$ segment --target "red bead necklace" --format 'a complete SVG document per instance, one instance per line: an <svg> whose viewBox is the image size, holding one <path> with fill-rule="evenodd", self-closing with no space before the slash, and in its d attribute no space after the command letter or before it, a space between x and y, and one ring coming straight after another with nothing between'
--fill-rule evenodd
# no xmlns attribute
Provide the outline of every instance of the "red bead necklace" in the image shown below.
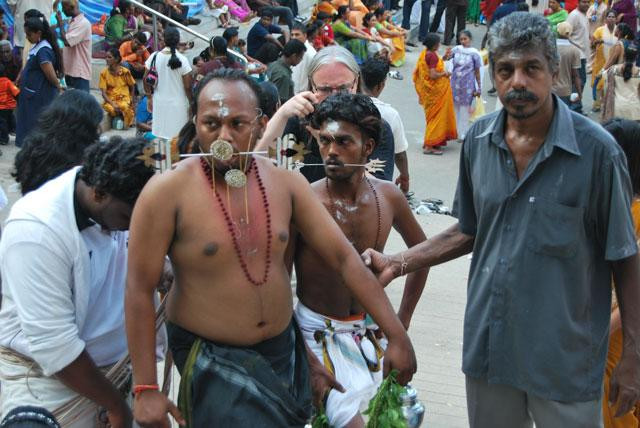
<svg viewBox="0 0 640 428"><path fill-rule="evenodd" d="M246 174L250 175L251 171L255 170L258 186L262 196L263 204L266 216L266 223L267 243L265 267L264 274L261 280L257 280L252 277L247 264L241 252L235 227L230 215L225 206L222 198L215 188L215 196L222 210L225 220L227 224L227 228L232 237L234 248L240 264L247 280L255 286L259 286L264 285L267 281L271 265L271 248L272 244L271 221L271 216L266 191L261 178L258 167L256 162L252 162ZM209 181L213 186L213 172L209 163L202 157L200 159L203 170Z"/></svg>

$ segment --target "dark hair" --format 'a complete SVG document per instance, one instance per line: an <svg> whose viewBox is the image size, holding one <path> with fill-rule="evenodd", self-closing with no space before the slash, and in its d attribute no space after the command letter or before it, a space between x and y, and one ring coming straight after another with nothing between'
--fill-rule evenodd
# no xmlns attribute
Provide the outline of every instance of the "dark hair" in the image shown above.
<svg viewBox="0 0 640 428"><path fill-rule="evenodd" d="M376 17L382 17L386 11L387 10L382 7L380 7L373 12Z"/></svg>
<svg viewBox="0 0 640 428"><path fill-rule="evenodd" d="M621 39L631 40L630 41L634 40L635 36L633 31L629 25L623 22L618 24L617 23L617 27L620 32L621 36Z"/></svg>
<svg viewBox="0 0 640 428"><path fill-rule="evenodd" d="M458 39L459 39L461 35L465 35L467 37L471 40L473 39L471 32L468 30L461 30L458 34Z"/></svg>
<svg viewBox="0 0 640 428"><path fill-rule="evenodd" d="M291 30L291 31L296 30L300 31L301 32L306 35L307 31L307 28L303 23L295 21Z"/></svg>
<svg viewBox="0 0 640 428"><path fill-rule="evenodd" d="M390 69L389 62L381 59L371 58L365 61L360 67L360 73L362 80L362 82L366 88L371 89L384 82Z"/></svg>
<svg viewBox="0 0 640 428"><path fill-rule="evenodd" d="M304 43L299 40L295 39L291 39L285 44L283 48L282 55L286 57L289 57L293 55L302 55L306 51L306 47Z"/></svg>
<svg viewBox="0 0 640 428"><path fill-rule="evenodd" d="M345 17L346 15L348 10L348 6L341 6L337 8L337 13L334 17L334 20Z"/></svg>
<svg viewBox="0 0 640 428"><path fill-rule="evenodd" d="M180 41L180 36L178 30L174 27L169 27L164 30L164 41L166 46L170 48L171 53L171 57L168 62L168 66L173 70L181 67L182 65L181 60L177 57L176 52L177 47Z"/></svg>
<svg viewBox="0 0 640 428"><path fill-rule="evenodd" d="M311 117L311 126L317 130L328 120L344 121L352 124L358 126L364 137L372 138L377 144L380 140L382 129L382 120L379 111L368 96L357 94L348 94L339 93L330 96L317 106Z"/></svg>
<svg viewBox="0 0 640 428"><path fill-rule="evenodd" d="M197 65L198 60L202 60L202 57L200 56L195 56L192 61L192 65Z"/></svg>
<svg viewBox="0 0 640 428"><path fill-rule="evenodd" d="M210 39L210 48L213 52L213 56L227 56L227 41L223 37L219 36L215 36Z"/></svg>
<svg viewBox="0 0 640 428"><path fill-rule="evenodd" d="M613 118L602 125L615 139L626 155L629 174L631 179L632 187L634 195L640 195L640 124L636 121L618 118Z"/></svg>
<svg viewBox="0 0 640 428"><path fill-rule="evenodd" d="M228 43L231 38L232 38L239 35L238 29L235 27L231 27L226 29L225 29L222 35L222 36Z"/></svg>
<svg viewBox="0 0 640 428"><path fill-rule="evenodd" d="M1 62L0 64L0 77L7 77L6 72L6 68Z"/></svg>
<svg viewBox="0 0 640 428"><path fill-rule="evenodd" d="M264 17L268 17L273 18L273 11L271 7L266 6L262 8L261 7L259 14L261 18Z"/></svg>
<svg viewBox="0 0 640 428"><path fill-rule="evenodd" d="M434 33L428 33L425 37L423 41L423 45L429 50L430 50L437 46L440 42L440 37L438 34Z"/></svg>
<svg viewBox="0 0 640 428"><path fill-rule="evenodd" d="M328 13L321 11L316 14L316 21L323 21L327 19L331 18L331 14L330 16Z"/></svg>
<svg viewBox="0 0 640 428"><path fill-rule="evenodd" d="M518 2L516 6L516 11L529 12L530 9L528 4L525 2Z"/></svg>
<svg viewBox="0 0 640 428"><path fill-rule="evenodd" d="M369 12L365 14L362 19L363 24L368 27L371 19L372 18L376 15L373 14L375 13Z"/></svg>
<svg viewBox="0 0 640 428"><path fill-rule="evenodd" d="M30 9L25 14L25 21L24 25L25 31L34 32L40 32L43 40L46 40L50 45L54 53L55 59L53 66L55 70L58 74L63 74L64 71L62 55L57 43L57 38L50 27L46 17L40 12L34 9Z"/></svg>
<svg viewBox="0 0 640 428"><path fill-rule="evenodd" d="M137 32L134 36L134 37L140 44L144 45L148 42L146 34L143 32Z"/></svg>
<svg viewBox="0 0 640 428"><path fill-rule="evenodd" d="M261 91L262 89L263 108L263 112L268 118L272 118L277 110L280 99L277 87L270 81L264 81L260 83Z"/></svg>
<svg viewBox="0 0 640 428"><path fill-rule="evenodd" d="M121 11L119 7L114 7L116 8L112 8L110 12L110 17L112 17L116 15L121 14Z"/></svg>
<svg viewBox="0 0 640 428"><path fill-rule="evenodd" d="M144 160L139 159L147 143L143 138L138 137L125 139L119 136L113 136L106 142L97 142L87 148L84 155L83 165L78 176L88 185L103 193L107 194L124 202L133 205L147 182L154 174L154 169L146 166Z"/></svg>
<svg viewBox="0 0 640 428"><path fill-rule="evenodd" d="M252 89L257 101L257 107L264 111L265 110L264 99L260 85L242 70L234 69L222 68L207 74L201 79L195 87L191 105L191 110L193 117L196 117L198 112L198 102L200 94L209 83L214 80L222 80L232 82L236 82L240 81L245 83ZM191 143L196 135L196 127L193 120L189 120L180 131L179 144L179 150L182 154L197 151L197 145L193 145L191 150Z"/></svg>
<svg viewBox="0 0 640 428"><path fill-rule="evenodd" d="M22 148L16 155L12 175L20 185L22 194L35 190L47 181L59 175L74 166L80 165L85 148L99 139L99 127L104 114L100 105L92 95L80 90L68 90L54 99L39 117L36 125L26 137Z"/></svg>
<svg viewBox="0 0 640 428"><path fill-rule="evenodd" d="M111 48L107 51L115 58L117 58L119 63L121 62L122 58L120 52L118 48L112 47L114 48Z"/></svg>
<svg viewBox="0 0 640 428"><path fill-rule="evenodd" d="M306 34L307 38L311 39L317 32L322 25L321 23L313 22L315 23L310 23L306 28Z"/></svg>
<svg viewBox="0 0 640 428"><path fill-rule="evenodd" d="M625 82L629 80L632 76L633 67L635 63L638 53L638 51L636 47L630 44L624 51L624 64L622 72L622 75Z"/></svg>

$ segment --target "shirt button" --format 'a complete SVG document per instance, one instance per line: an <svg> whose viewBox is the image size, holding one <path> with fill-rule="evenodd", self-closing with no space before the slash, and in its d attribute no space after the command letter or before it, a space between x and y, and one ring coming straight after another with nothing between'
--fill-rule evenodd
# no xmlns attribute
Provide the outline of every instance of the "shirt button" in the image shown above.
<svg viewBox="0 0 640 428"><path fill-rule="evenodd" d="M512 162L509 158L509 160L507 160L507 164L510 165L512 164Z"/></svg>
<svg viewBox="0 0 640 428"><path fill-rule="evenodd" d="M506 264L506 259L504 258L500 258L499 263L499 264L504 265Z"/></svg>

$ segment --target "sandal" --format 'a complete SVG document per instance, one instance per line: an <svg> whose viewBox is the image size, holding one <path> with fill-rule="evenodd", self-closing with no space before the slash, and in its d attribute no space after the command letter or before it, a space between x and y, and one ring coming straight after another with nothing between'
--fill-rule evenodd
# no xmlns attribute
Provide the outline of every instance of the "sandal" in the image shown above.
<svg viewBox="0 0 640 428"><path fill-rule="evenodd" d="M398 80L403 80L403 76L401 75L399 71L395 70L391 71L388 74L389 77Z"/></svg>
<svg viewBox="0 0 640 428"><path fill-rule="evenodd" d="M423 149L423 154L428 155L443 155L443 151L439 149L431 148L427 148Z"/></svg>

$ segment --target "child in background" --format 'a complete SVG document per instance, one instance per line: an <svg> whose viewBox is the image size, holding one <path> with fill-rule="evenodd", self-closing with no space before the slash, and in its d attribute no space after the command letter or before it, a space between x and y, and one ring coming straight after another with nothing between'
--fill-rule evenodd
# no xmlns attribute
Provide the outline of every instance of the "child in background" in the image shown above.
<svg viewBox="0 0 640 428"><path fill-rule="evenodd" d="M144 138L148 140L152 140L156 138L152 133L152 113L148 111L147 106L147 96L144 96L138 104L136 111L136 135Z"/></svg>
<svg viewBox="0 0 640 428"><path fill-rule="evenodd" d="M222 28L228 28L230 24L230 19L228 11L229 11L229 7L223 3L219 0L209 0L208 5L210 9L210 14L218 20Z"/></svg>
<svg viewBox="0 0 640 428"><path fill-rule="evenodd" d="M16 107L16 98L20 91L10 79L6 75L6 71L4 66L0 63L0 145L7 145L9 141L9 134L13 118L13 111Z"/></svg>
<svg viewBox="0 0 640 428"><path fill-rule="evenodd" d="M237 43L237 45L241 53L246 57L248 56L247 51L246 40L244 39L239 39Z"/></svg>
<svg viewBox="0 0 640 428"><path fill-rule="evenodd" d="M315 39L313 39L313 45L316 50L320 50L324 47L335 44L333 31L332 26L332 17L325 12L318 12L316 22L319 26L319 30L317 35Z"/></svg>

